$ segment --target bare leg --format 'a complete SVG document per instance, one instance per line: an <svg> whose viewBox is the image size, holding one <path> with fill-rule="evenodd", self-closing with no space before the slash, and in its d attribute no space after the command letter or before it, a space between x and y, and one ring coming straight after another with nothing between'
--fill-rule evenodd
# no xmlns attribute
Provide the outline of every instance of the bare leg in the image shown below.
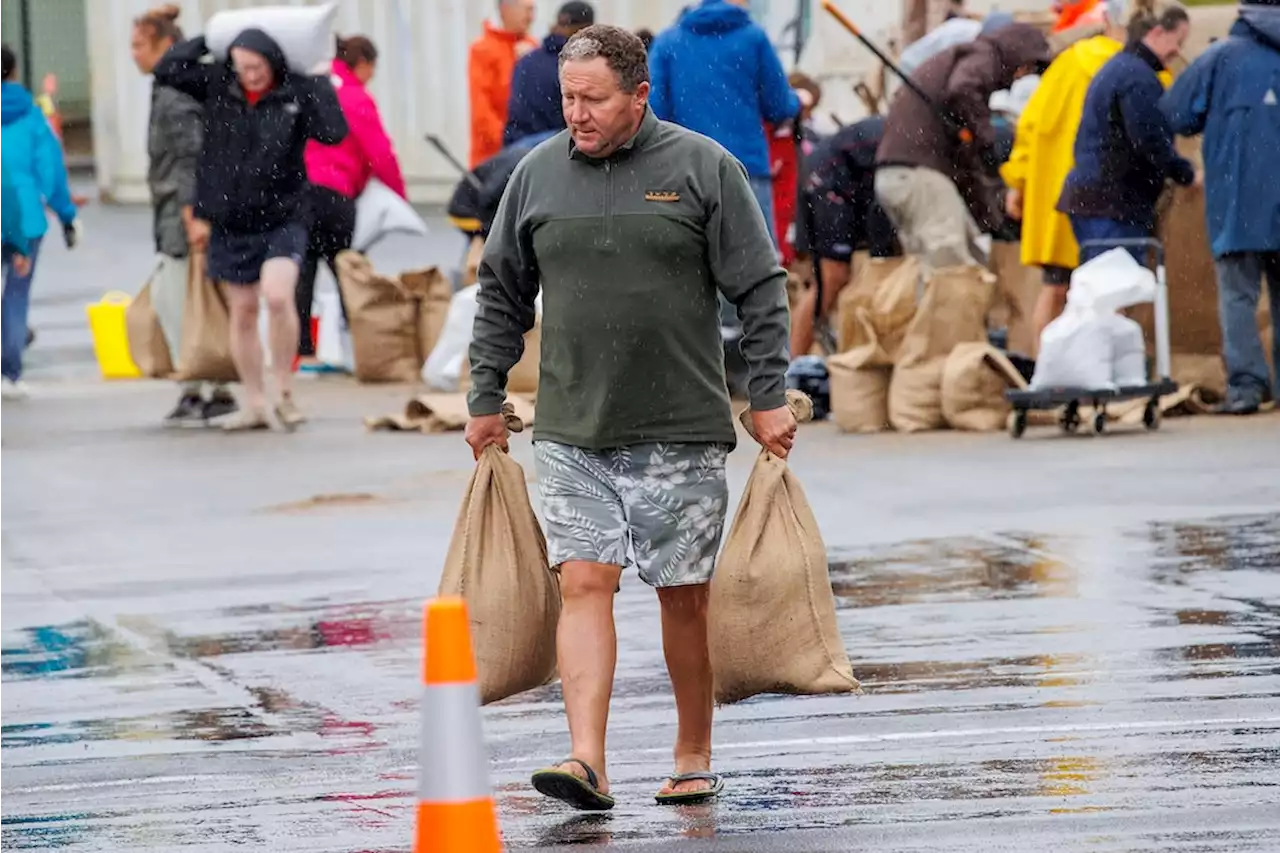
<svg viewBox="0 0 1280 853"><path fill-rule="evenodd" d="M609 788L605 764L605 738L616 660L616 635L613 614L613 599L623 570L618 566L586 562L567 562L560 568L560 587L562 606L557 632L557 658L571 739L571 756L588 763L598 775L600 792L607 793ZM564 770L585 778L585 773L576 763L561 765Z"/></svg>
<svg viewBox="0 0 1280 853"><path fill-rule="evenodd" d="M815 315L818 303L818 288L812 281L802 292L791 313L790 354L793 359L808 354L814 342Z"/></svg>
<svg viewBox="0 0 1280 853"><path fill-rule="evenodd" d="M1066 305L1068 288L1063 285L1044 285L1041 289L1033 313L1033 320L1035 333L1033 347L1032 358L1038 356L1038 348L1041 335L1048 324L1061 315Z"/></svg>
<svg viewBox="0 0 1280 853"><path fill-rule="evenodd" d="M244 388L246 407L250 412L263 413L266 408L263 367L263 356L258 328L258 319L260 292L259 284L249 285L229 284L226 289L231 316L231 348L233 360Z"/></svg>
<svg viewBox="0 0 1280 853"><path fill-rule="evenodd" d="M830 318L834 315L839 296L842 291L850 282L854 271L852 263L824 258L819 261L821 270L822 292L821 297L820 316Z"/></svg>
<svg viewBox="0 0 1280 853"><path fill-rule="evenodd" d="M677 706L678 724L674 756L676 774L710 770L713 708L713 685L708 643L708 621L709 583L659 589L658 594L661 610L664 653ZM710 788L710 782L697 780L663 787L662 793L695 791Z"/></svg>
<svg viewBox="0 0 1280 853"><path fill-rule="evenodd" d="M299 271L298 265L290 258L272 258L263 263L261 284L269 315L269 335L272 358L272 370L281 396L286 398L292 396L293 384L292 362L298 351L299 339L299 322L295 300L295 292Z"/></svg>

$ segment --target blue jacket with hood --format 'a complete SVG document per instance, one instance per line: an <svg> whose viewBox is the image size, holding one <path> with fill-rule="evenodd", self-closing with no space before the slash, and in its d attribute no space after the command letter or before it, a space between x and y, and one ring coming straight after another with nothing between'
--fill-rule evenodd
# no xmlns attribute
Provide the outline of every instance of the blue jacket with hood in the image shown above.
<svg viewBox="0 0 1280 853"><path fill-rule="evenodd" d="M70 194L62 149L45 116L26 89L16 82L5 82L0 87L0 153L5 171L20 201L22 234L29 240L43 237L47 231L46 204L59 218L64 225L76 220L77 211Z"/></svg>
<svg viewBox="0 0 1280 853"><path fill-rule="evenodd" d="M768 178L772 172L763 122L776 123L796 117L800 111L800 101L788 83L785 71L765 31L752 22L746 10L723 0L704 0L699 6L686 8L675 25L659 35L650 49L651 106L657 116L714 139L736 157L752 177Z"/></svg>
<svg viewBox="0 0 1280 853"><path fill-rule="evenodd" d="M1227 39L1217 42L1180 75L1161 105L1176 133L1189 136L1204 133L1203 150L1205 164L1207 225L1214 257L1245 251L1280 251L1280 172L1277 168L1277 154L1280 150L1280 7L1244 6Z"/></svg>

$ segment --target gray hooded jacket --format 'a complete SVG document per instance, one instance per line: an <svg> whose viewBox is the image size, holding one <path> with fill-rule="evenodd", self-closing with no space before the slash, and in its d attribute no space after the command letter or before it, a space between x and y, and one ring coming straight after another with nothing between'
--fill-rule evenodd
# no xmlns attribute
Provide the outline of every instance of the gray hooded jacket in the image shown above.
<svg viewBox="0 0 1280 853"><path fill-rule="evenodd" d="M148 181L154 212L154 233L157 251L172 257L185 257L189 250L181 213L182 207L195 205L196 196L196 174L203 142L203 109L194 98L168 87L153 85L149 126L148 149L149 160Z"/></svg>

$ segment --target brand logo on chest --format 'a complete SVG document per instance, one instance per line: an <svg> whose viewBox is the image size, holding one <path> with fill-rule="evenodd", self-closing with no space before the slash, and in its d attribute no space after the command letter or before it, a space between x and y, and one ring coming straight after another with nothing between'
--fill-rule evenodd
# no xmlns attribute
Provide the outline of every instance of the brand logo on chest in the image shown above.
<svg viewBox="0 0 1280 853"><path fill-rule="evenodd" d="M679 193L674 191L658 190L649 190L645 192L645 200L654 202L671 203L678 202L681 197Z"/></svg>

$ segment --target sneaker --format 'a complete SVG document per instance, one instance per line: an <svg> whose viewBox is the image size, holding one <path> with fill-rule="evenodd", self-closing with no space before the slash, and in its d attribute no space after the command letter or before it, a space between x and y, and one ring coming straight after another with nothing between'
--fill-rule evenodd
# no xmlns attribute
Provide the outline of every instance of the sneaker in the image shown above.
<svg viewBox="0 0 1280 853"><path fill-rule="evenodd" d="M238 404L232 395L224 389L219 388L214 390L209 400L205 401L202 408L202 419L207 420L218 419L234 413L239 410Z"/></svg>
<svg viewBox="0 0 1280 853"><path fill-rule="evenodd" d="M17 401L29 399L30 394L29 388L25 383L20 380L11 380L5 377L0 385L0 399L12 401Z"/></svg>
<svg viewBox="0 0 1280 853"><path fill-rule="evenodd" d="M1221 414L1243 416L1252 415L1265 410L1275 407L1270 394L1262 389L1251 387L1240 388L1230 387L1227 391L1226 399L1216 408L1216 413Z"/></svg>
<svg viewBox="0 0 1280 853"><path fill-rule="evenodd" d="M230 433L269 430L270 424L264 411L246 409L240 411L236 416L222 425L224 431Z"/></svg>
<svg viewBox="0 0 1280 853"><path fill-rule="evenodd" d="M24 349L28 349L32 346L36 339L36 333L32 327L27 327L24 348Z"/></svg>
<svg viewBox="0 0 1280 853"><path fill-rule="evenodd" d="M306 418L293 400L292 396L284 396L276 406L275 411L276 417L284 428L291 432L306 422Z"/></svg>
<svg viewBox="0 0 1280 853"><path fill-rule="evenodd" d="M165 424L174 425L187 421L203 418L204 401L199 394L184 392L174 409L164 418Z"/></svg>

